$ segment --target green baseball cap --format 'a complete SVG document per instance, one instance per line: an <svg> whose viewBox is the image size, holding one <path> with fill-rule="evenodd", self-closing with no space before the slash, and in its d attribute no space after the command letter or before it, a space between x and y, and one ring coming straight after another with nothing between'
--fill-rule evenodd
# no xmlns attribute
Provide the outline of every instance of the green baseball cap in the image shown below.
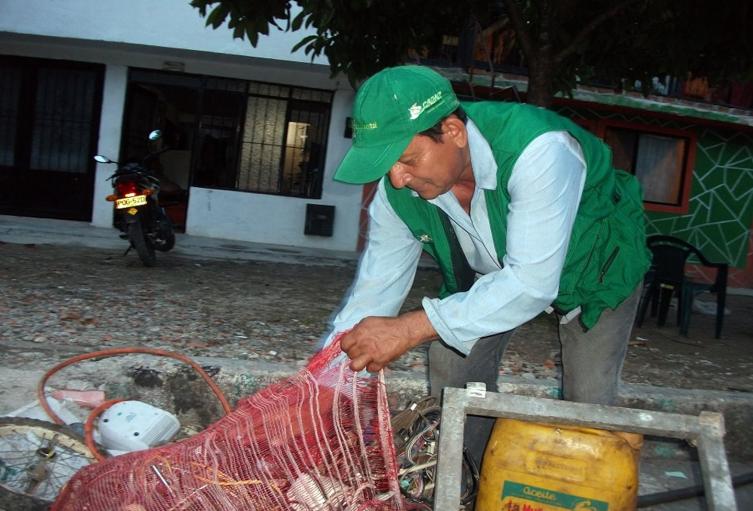
<svg viewBox="0 0 753 511"><path fill-rule="evenodd" d="M430 68L419 66L400 66L384 69L368 79L358 90L353 107L353 144L335 172L334 179L345 183L362 184L377 180L387 173L399 158L416 134L430 128L458 108L459 102L448 80Z"/></svg>

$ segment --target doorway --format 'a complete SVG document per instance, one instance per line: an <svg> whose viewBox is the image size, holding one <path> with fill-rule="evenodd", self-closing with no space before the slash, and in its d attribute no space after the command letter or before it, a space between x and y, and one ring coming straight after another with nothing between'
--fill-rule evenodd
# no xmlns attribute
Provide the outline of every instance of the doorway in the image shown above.
<svg viewBox="0 0 753 511"><path fill-rule="evenodd" d="M120 161L141 161L149 152L162 151L156 158L150 159L147 164L154 175L160 179L160 203L178 232L185 232L185 227L190 185L192 152L199 95L191 77L135 70L130 75L126 101ZM157 142L149 141L148 134L158 128L163 134Z"/></svg>
<svg viewBox="0 0 753 511"><path fill-rule="evenodd" d="M91 221L95 168L93 157L96 148L102 99L103 66L75 62L16 57L0 56L0 213L39 217Z"/></svg>

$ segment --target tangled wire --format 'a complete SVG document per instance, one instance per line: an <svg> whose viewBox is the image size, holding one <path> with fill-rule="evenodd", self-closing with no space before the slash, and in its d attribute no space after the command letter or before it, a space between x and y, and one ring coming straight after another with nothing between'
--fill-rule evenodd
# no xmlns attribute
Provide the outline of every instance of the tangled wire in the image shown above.
<svg viewBox="0 0 753 511"><path fill-rule="evenodd" d="M418 510L432 510L439 441L441 408L434 397L429 396L409 405L406 409L394 415L391 421L397 458L399 466L398 482L409 509ZM479 477L478 469L470 456L464 450L462 474L461 503L465 506L473 502L477 493Z"/></svg>

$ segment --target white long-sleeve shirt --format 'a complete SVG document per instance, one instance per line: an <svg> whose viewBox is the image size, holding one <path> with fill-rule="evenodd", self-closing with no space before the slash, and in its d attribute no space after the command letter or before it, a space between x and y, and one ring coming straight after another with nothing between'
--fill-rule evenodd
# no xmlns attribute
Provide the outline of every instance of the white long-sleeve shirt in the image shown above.
<svg viewBox="0 0 753 511"><path fill-rule="evenodd" d="M510 330L530 320L547 308L557 296L560 277L586 176L584 159L579 143L566 132L549 132L534 139L521 154L514 166L508 184L510 199L507 221L506 253L501 264L498 260L490 227L484 191L497 189L497 167L489 144L472 121L467 120L472 167L476 185L468 215L451 191L429 201L442 209L449 216L463 252L478 277L470 291L457 293L443 299L423 297L422 305L431 323L444 342L462 353L468 353L479 338ZM384 177L369 208L370 221L367 247L361 259L354 282L345 298L343 306L332 322L333 333L349 329L366 316L396 316L412 285L421 252L421 244L397 215L386 197Z"/></svg>

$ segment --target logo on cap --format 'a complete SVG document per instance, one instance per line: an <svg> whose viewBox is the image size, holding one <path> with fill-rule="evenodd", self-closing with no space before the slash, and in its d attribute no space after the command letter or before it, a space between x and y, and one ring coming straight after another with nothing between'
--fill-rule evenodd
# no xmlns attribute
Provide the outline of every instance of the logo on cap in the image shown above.
<svg viewBox="0 0 753 511"><path fill-rule="evenodd" d="M419 117L422 111L422 107L415 103L409 108L410 120L413 120Z"/></svg>
<svg viewBox="0 0 753 511"><path fill-rule="evenodd" d="M414 120L418 118L424 111L438 102L442 100L442 91L438 91L430 97L425 100L421 105L415 103L409 107L409 115L410 120Z"/></svg>

